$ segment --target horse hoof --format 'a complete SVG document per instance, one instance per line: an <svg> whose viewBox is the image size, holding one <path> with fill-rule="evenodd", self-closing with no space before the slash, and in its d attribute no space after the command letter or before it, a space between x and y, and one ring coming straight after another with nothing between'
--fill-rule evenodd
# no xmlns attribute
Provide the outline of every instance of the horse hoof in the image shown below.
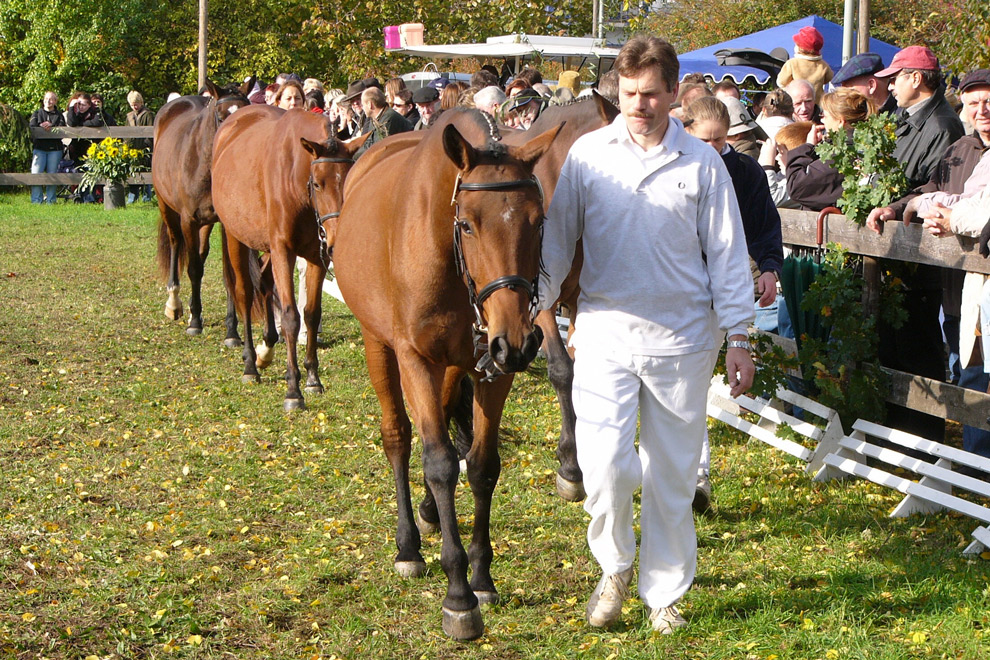
<svg viewBox="0 0 990 660"><path fill-rule="evenodd" d="M303 399L285 398L283 405L283 409L285 412L289 412L305 410L306 407Z"/></svg>
<svg viewBox="0 0 990 660"><path fill-rule="evenodd" d="M224 339L224 346L231 349L238 348L243 346L243 342L238 338L234 337Z"/></svg>
<svg viewBox="0 0 990 660"><path fill-rule="evenodd" d="M416 517L416 524L422 536L436 535L441 529L439 523L433 523L423 519L417 510Z"/></svg>
<svg viewBox="0 0 990 660"><path fill-rule="evenodd" d="M261 379L259 375L255 374L243 374L241 377L241 382L244 384L250 384L259 383Z"/></svg>
<svg viewBox="0 0 990 660"><path fill-rule="evenodd" d="M306 385L304 392L311 394L324 394L324 387L321 385Z"/></svg>
<svg viewBox="0 0 990 660"><path fill-rule="evenodd" d="M400 576L406 578L418 578L424 575L426 571L426 563L423 561L395 561L394 564L395 569Z"/></svg>
<svg viewBox="0 0 990 660"><path fill-rule="evenodd" d="M497 604L500 600L499 594L495 591L475 591L474 593L478 600L480 606L484 606Z"/></svg>
<svg viewBox="0 0 990 660"><path fill-rule="evenodd" d="M198 336L202 334L202 329L194 327L187 327L185 331L187 335L192 336Z"/></svg>
<svg viewBox="0 0 990 660"><path fill-rule="evenodd" d="M586 493L582 482L575 482L567 480L558 473L556 476L556 486L558 495L564 500L570 502L579 502L585 499Z"/></svg>
<svg viewBox="0 0 990 660"><path fill-rule="evenodd" d="M443 631L451 638L464 641L476 639L482 635L485 627L479 605L466 611L454 611L447 608L442 608L443 614Z"/></svg>

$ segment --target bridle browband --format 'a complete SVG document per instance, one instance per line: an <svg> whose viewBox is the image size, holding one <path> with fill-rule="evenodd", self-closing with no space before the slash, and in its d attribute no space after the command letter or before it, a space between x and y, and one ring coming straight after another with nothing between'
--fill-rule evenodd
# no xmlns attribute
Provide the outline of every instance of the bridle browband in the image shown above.
<svg viewBox="0 0 990 660"><path fill-rule="evenodd" d="M331 249L327 244L327 234L323 224L328 220L336 218L342 214L339 210L321 215L316 205L315 192L315 182L313 176L313 166L319 163L348 163L353 165L355 161L351 158L335 157L319 157L310 162L310 173L307 186L310 204L313 209L316 222L318 235L320 242L320 255L321 261L325 268L329 269L331 262Z"/></svg>
<svg viewBox="0 0 990 660"><path fill-rule="evenodd" d="M538 292L539 274L531 281L519 275L505 275L492 280L479 291L469 271L462 247L462 232L467 223L460 219L459 206L456 198L461 191L500 191L517 189L533 186L539 191L541 208L543 204L543 190L538 178L534 175L529 178L497 182L483 182L469 183L461 181L462 173L458 172L450 204L455 207L453 242L456 273L465 279L471 306L475 316L473 328L476 350L480 356L476 369L485 374L482 380L491 380L501 374L488 352L482 339L487 333L487 326L484 319L483 303L497 291L504 288L512 290L520 289L525 292L529 301L531 318L535 318L538 306ZM539 229L542 243L542 223Z"/></svg>

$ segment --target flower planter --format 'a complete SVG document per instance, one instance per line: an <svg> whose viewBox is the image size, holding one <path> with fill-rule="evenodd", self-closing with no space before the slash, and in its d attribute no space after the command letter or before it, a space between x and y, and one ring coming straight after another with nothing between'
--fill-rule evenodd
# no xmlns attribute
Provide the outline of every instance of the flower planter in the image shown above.
<svg viewBox="0 0 990 660"><path fill-rule="evenodd" d="M126 204L126 194L127 188L124 183L107 181L104 187L104 209L109 210L125 208Z"/></svg>

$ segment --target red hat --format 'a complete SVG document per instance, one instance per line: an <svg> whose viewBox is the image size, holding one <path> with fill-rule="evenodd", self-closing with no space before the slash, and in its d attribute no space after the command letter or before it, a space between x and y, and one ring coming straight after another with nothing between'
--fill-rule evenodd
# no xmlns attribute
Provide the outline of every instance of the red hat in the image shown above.
<svg viewBox="0 0 990 660"><path fill-rule="evenodd" d="M802 50L815 53L819 53L824 43L824 39L821 33L815 27L807 26L800 29L793 37L794 43Z"/></svg>
<svg viewBox="0 0 990 660"><path fill-rule="evenodd" d="M894 57L889 67L873 75L879 78L893 76L903 69L934 70L940 69L938 59L929 48L922 46L910 46L899 51Z"/></svg>

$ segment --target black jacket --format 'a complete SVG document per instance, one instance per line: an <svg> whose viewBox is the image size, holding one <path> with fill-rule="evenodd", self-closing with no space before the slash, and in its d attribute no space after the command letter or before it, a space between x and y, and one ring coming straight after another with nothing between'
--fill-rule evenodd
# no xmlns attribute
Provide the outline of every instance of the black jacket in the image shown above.
<svg viewBox="0 0 990 660"><path fill-rule="evenodd" d="M924 185L931 179L943 154L949 146L964 135L964 129L960 120L954 112L943 94L939 91L935 93L925 107L909 117L905 112L899 116L896 132L897 144L893 156L904 165L909 187L913 188Z"/></svg>
<svg viewBox="0 0 990 660"><path fill-rule="evenodd" d="M66 125L65 119L60 110L56 109L50 112L41 107L34 112L31 116L29 122L30 127L35 128L41 127L42 123L47 122L53 127ZM41 151L61 151L63 147L60 137L52 139L32 139L32 145L33 149Z"/></svg>
<svg viewBox="0 0 990 660"><path fill-rule="evenodd" d="M365 132L371 132L371 134L356 154L355 158L359 157L372 146L386 137L400 133L410 131L413 127L406 118L391 108L385 108L377 118L368 117L365 126Z"/></svg>
<svg viewBox="0 0 990 660"><path fill-rule="evenodd" d="M791 200L800 205L803 210L819 211L830 206L834 206L842 194L843 177L837 170L820 160L812 144L803 144L788 151L786 172L787 190Z"/></svg>
<svg viewBox="0 0 990 660"><path fill-rule="evenodd" d="M779 276L783 260L781 223L779 214L772 200L765 173L757 161L730 148L721 156L731 177L739 205L749 254L761 272L775 272Z"/></svg>

